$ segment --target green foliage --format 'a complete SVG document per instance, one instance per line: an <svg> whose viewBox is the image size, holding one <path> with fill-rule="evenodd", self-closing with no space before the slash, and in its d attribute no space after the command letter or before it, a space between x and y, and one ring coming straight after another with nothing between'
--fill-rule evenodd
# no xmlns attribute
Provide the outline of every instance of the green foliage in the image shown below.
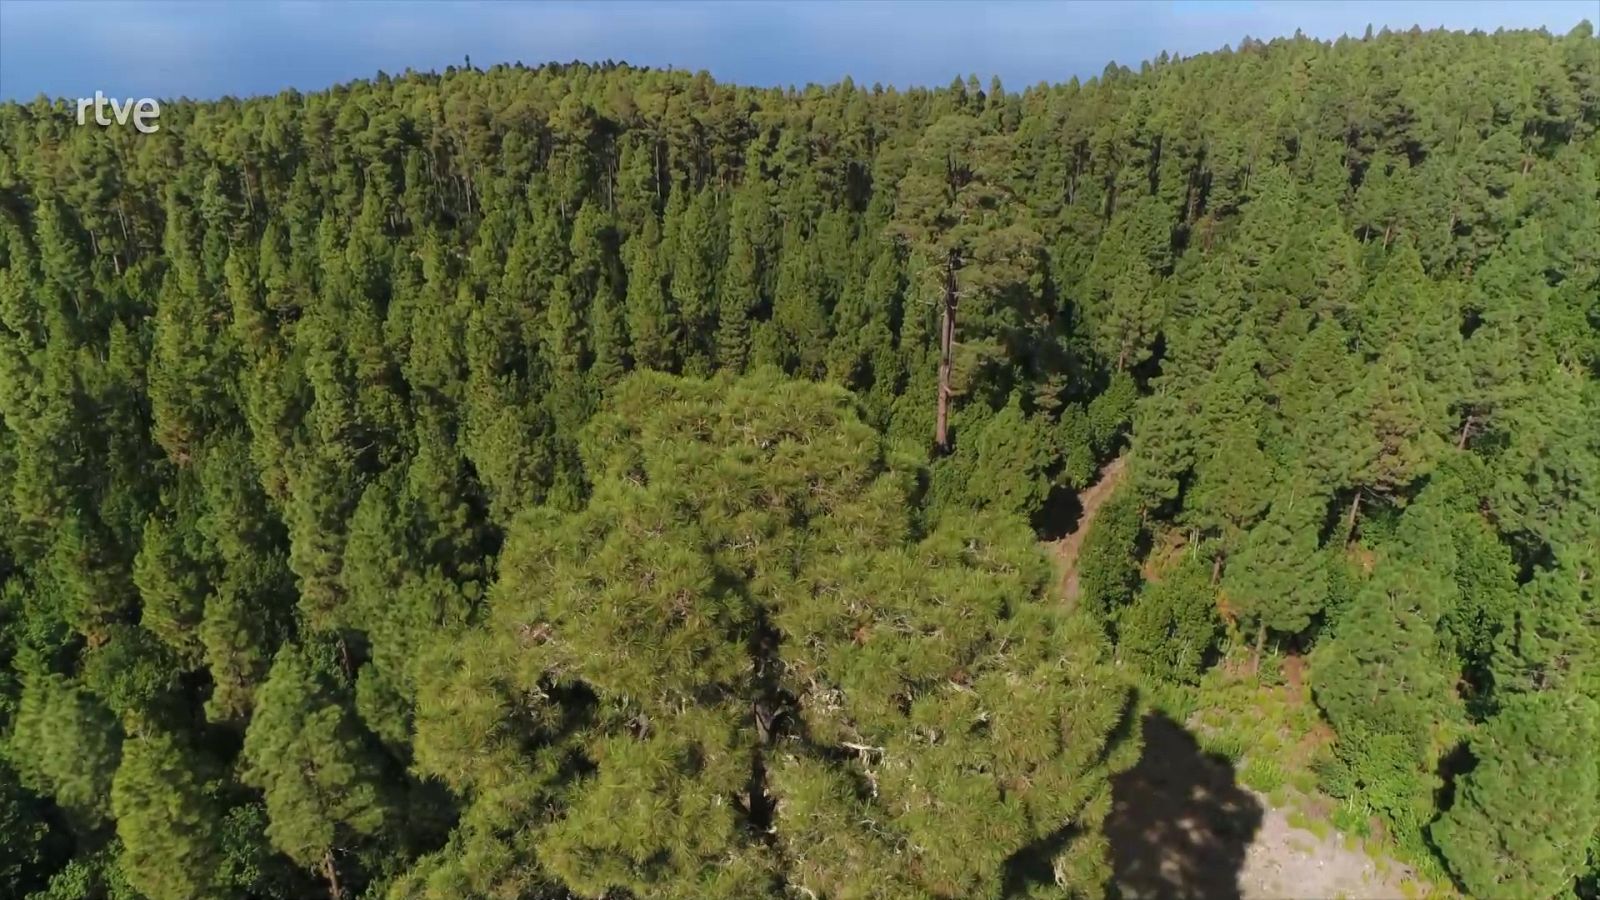
<svg viewBox="0 0 1600 900"><path fill-rule="evenodd" d="M1025 415L1016 395L1006 407L970 429L962 428L962 453L940 462L934 469L933 494L946 503L980 509L991 509L1026 517L1043 507L1052 483L1050 472L1056 462L1048 426L1042 417ZM962 417L961 422L971 421L971 417Z"/></svg>
<svg viewBox="0 0 1600 900"><path fill-rule="evenodd" d="M1322 611L1327 597L1327 567L1318 546L1317 523L1308 519L1319 510L1310 502L1279 501L1264 520L1249 530L1242 538L1238 550L1229 558L1223 584L1229 606L1248 624L1262 630L1293 635L1306 629L1314 616Z"/></svg>
<svg viewBox="0 0 1600 900"><path fill-rule="evenodd" d="M1459 782L1456 803L1430 830L1455 875L1472 895L1486 897L1547 897L1567 893L1586 863L1583 848L1600 824L1600 711L1593 700L1581 695L1543 693L1512 696L1471 741L1476 767Z"/></svg>
<svg viewBox="0 0 1600 900"><path fill-rule="evenodd" d="M61 675L30 673L24 679L21 699L8 750L25 787L50 796L75 819L79 827L91 828L102 824L111 815L109 796L120 753L121 731L108 710L88 692Z"/></svg>
<svg viewBox="0 0 1600 900"><path fill-rule="evenodd" d="M29 896L31 900L142 900L141 894L129 883L118 864L120 854L115 842L93 851L78 854L53 874L45 888Z"/></svg>
<svg viewBox="0 0 1600 900"><path fill-rule="evenodd" d="M1218 718L1199 737L1240 751L1248 777L1299 787L1312 766L1291 736L1329 737L1320 771L1352 823L1376 814L1429 878L1440 869L1423 831L1436 819L1452 872L1488 893L1539 893L1598 840L1583 824L1522 817L1508 774L1526 762L1538 791L1576 790L1553 775L1588 736L1529 723L1600 698L1594 548L1600 544L1599 90L1592 25L1569 32L1388 33L1324 43L1299 36L1011 92L970 79L942 89L750 88L622 64L464 67L255 98L171 102L159 137L74 126L63 102L0 103L0 736L17 790L0 777L1 876L58 898L150 895L637 896L1098 894L1103 883L1105 779L1131 749L1109 746L1126 691L1100 661L1103 629L1149 694ZM1115 457L1130 475L1080 536L1078 615L1040 601L1050 577L1023 524L1057 522L1060 491L1087 489ZM1309 656L1315 702L1284 709L1265 699L1277 660ZM1483 753L1440 820L1439 757L1469 738ZM1194 547L1187 560L1142 586L1141 556L1146 545ZM1234 637L1276 650L1245 666L1232 646L1206 671L1220 615ZM159 860L205 859L214 878L174 873Z"/></svg>
<svg viewBox="0 0 1600 900"><path fill-rule="evenodd" d="M1217 615L1216 591L1210 582L1209 566L1195 554L1189 554L1159 581L1146 583L1129 605L1117 611L1115 621L1119 653L1133 661L1143 671L1169 681L1190 682L1198 679L1221 631L1221 622Z"/></svg>
<svg viewBox="0 0 1600 900"><path fill-rule="evenodd" d="M511 832L534 836L540 865L581 895L623 888L666 896L747 896L788 886L820 893L996 893L1009 858L1069 820L1105 815L1111 769L1126 763L1130 748L1109 742L1126 709L1098 659L1098 637L1079 620L1063 618L1039 599L1048 570L1024 526L994 514L952 514L928 537L914 542L907 517L908 473L887 465L878 436L859 421L847 393L765 374L739 381L636 376L621 383L587 432L584 452L594 497L580 513L531 510L511 533L491 599L490 628L440 659L420 698L417 743L420 766L475 800L457 834L460 848L508 859L519 845ZM475 890L494 893L539 880L526 863L478 873ZM1105 876L1103 866L1080 866L1085 891ZM1051 736L1071 732L1081 737L1067 747Z"/></svg>
<svg viewBox="0 0 1600 900"><path fill-rule="evenodd" d="M37 797L23 787L8 764L0 763L0 880L19 893L27 892L42 886L50 859L50 828L40 815Z"/></svg>
<svg viewBox="0 0 1600 900"><path fill-rule="evenodd" d="M1386 566L1362 588L1344 614L1333 638L1319 645L1313 658L1312 681L1317 701L1338 733L1335 755L1324 774L1327 787L1335 796L1358 799L1406 836L1415 835L1432 816L1434 792L1439 786L1435 773L1439 752L1434 730L1454 722L1459 714L1451 671L1442 663L1437 631L1442 584L1423 560L1411 557L1401 566Z"/></svg>
<svg viewBox="0 0 1600 900"><path fill-rule="evenodd" d="M169 733L149 732L124 741L122 758L111 786L110 800L122 846L120 868L131 885L152 900L214 895L219 891L214 880L220 855L218 844L220 817L195 765L198 756Z"/></svg>
<svg viewBox="0 0 1600 900"><path fill-rule="evenodd" d="M381 833L392 812L383 771L383 763L371 737L362 728L332 678L299 652L288 648L277 655L245 737L243 781L262 790L269 818L266 834L276 848L303 867L318 867L331 884L336 883L334 851Z"/></svg>
<svg viewBox="0 0 1600 900"><path fill-rule="evenodd" d="M1084 538L1078 562L1081 601L1087 609L1102 617L1109 617L1132 599L1140 581L1140 567L1144 537L1142 514L1135 496L1129 491L1119 491L1100 508Z"/></svg>

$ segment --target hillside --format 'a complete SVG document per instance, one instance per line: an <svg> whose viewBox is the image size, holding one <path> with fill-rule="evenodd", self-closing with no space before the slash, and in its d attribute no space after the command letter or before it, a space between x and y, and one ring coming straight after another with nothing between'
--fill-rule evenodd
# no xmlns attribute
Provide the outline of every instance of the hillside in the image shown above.
<svg viewBox="0 0 1600 900"><path fill-rule="evenodd" d="M387 75L307 94L162 104L159 133L76 125L68 100L0 104L0 881L36 898L1100 896L1116 875L1103 824L1156 707L1213 742L1255 737L1224 756L1337 803L1335 824L1383 843L1431 881L1480 896L1596 895L1600 845L1600 42L1586 23L1570 33L1384 33L1334 42L1283 39L1023 90L968 78L941 89L743 88L683 72L581 64ZM1063 605L1038 542L1071 533L1075 598ZM1119 482L1074 532L1075 500L1110 464ZM1294 672L1295 701L1280 703L1276 672Z"/></svg>

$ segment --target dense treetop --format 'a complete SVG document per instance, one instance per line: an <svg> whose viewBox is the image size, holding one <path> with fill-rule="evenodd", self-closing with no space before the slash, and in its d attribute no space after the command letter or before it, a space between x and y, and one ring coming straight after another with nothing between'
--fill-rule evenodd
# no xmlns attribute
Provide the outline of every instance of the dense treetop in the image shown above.
<svg viewBox="0 0 1600 900"><path fill-rule="evenodd" d="M162 104L159 134L78 125L65 99L0 106L0 882L37 897L951 897L1101 895L1109 776L1131 762L1136 680L1188 684L1230 651L1306 655L1316 703L1336 739L1321 787L1442 866L1462 891L1495 898L1595 892L1600 756L1600 44L1587 23L1568 33L1386 33L1328 43L1296 37L1017 91L967 78L935 91L838 85L767 91L607 63L382 76L309 94ZM1062 604L1037 546L1104 463L1126 454L1131 475L1087 533L1075 602Z"/></svg>

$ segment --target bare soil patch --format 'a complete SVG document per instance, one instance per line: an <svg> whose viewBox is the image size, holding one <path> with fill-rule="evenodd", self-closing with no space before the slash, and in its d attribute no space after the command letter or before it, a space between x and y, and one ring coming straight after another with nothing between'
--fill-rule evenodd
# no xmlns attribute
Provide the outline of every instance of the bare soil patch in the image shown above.
<svg viewBox="0 0 1600 900"><path fill-rule="evenodd" d="M1348 900L1386 900L1408 896L1404 884L1417 881L1411 868L1386 859L1381 868L1360 842L1347 839L1331 828L1323 837L1290 824L1286 810L1271 807L1265 797L1255 795L1266 810L1260 825L1249 844L1239 876L1240 900L1281 900L1285 898L1344 898ZM1409 894L1426 896L1427 888L1419 883Z"/></svg>

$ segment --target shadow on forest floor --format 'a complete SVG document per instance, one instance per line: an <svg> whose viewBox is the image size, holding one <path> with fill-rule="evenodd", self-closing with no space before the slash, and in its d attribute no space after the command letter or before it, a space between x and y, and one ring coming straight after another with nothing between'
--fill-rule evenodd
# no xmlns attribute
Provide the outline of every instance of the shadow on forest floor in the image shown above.
<svg viewBox="0 0 1600 900"><path fill-rule="evenodd" d="M1067 486L1057 484L1052 487L1045 502L1034 515L1032 524L1041 541L1052 542L1060 540L1077 530L1084 511L1077 493Z"/></svg>
<svg viewBox="0 0 1600 900"><path fill-rule="evenodd" d="M1113 779L1113 808L1104 827L1110 842L1114 874L1108 895L1129 900L1149 898L1191 898L1195 900L1236 900L1242 895L1239 880L1249 846L1263 819L1263 808L1254 796L1237 784L1232 767L1224 757L1202 752L1193 737L1178 723L1160 713L1150 713L1142 721L1144 748L1139 764Z"/></svg>

